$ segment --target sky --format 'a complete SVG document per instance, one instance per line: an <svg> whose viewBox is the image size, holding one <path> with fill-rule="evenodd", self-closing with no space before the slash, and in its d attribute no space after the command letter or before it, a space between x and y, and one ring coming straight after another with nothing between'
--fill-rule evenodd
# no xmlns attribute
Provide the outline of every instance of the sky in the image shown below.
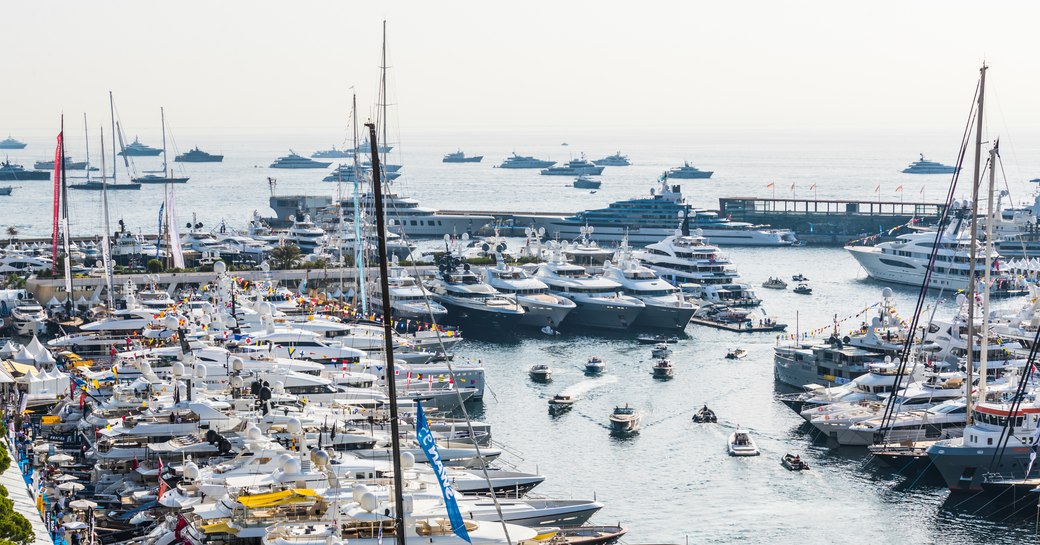
<svg viewBox="0 0 1040 545"><path fill-rule="evenodd" d="M1035 27L1040 10L1037 2L895 1L855 2L817 1L657 1L523 1L205 1L149 2L118 0L90 1L8 1L0 10L5 21L1 40L5 84L0 84L0 133L53 127L60 113L106 120L110 90L127 132L159 126L159 107L164 105L171 126L183 129L308 129L346 126L354 86L364 121L372 110L378 83L382 21L386 19L391 98L400 129L536 130L543 127L805 129L961 129L983 60L990 65L988 93L991 121L1013 127L1040 127L1040 76L1036 60Z"/></svg>

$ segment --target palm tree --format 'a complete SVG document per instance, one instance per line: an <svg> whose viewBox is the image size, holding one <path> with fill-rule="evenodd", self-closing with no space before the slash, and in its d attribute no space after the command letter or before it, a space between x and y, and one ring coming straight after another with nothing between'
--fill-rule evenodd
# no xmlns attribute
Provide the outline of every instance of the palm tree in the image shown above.
<svg viewBox="0 0 1040 545"><path fill-rule="evenodd" d="M7 228L6 232L10 239L9 244L13 244L13 238L19 234L18 229L14 226L12 225Z"/></svg>
<svg viewBox="0 0 1040 545"><path fill-rule="evenodd" d="M271 252L271 258L276 269L291 269L299 258L301 254L299 247L291 244L276 246Z"/></svg>

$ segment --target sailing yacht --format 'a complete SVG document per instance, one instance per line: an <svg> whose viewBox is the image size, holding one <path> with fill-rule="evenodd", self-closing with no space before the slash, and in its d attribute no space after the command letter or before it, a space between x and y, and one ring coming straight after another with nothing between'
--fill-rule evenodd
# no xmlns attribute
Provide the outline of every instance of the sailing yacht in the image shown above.
<svg viewBox="0 0 1040 545"><path fill-rule="evenodd" d="M162 153L163 159L161 171L152 172L148 172L143 176L132 178L132 182L147 184L185 183L190 179L185 176L172 176L168 166L164 108L161 109L162 143Z"/></svg>

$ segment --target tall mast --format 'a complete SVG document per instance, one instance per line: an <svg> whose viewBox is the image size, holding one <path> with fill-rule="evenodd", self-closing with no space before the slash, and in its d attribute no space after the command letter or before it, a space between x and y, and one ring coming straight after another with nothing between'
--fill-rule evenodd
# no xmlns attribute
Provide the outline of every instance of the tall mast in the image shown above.
<svg viewBox="0 0 1040 545"><path fill-rule="evenodd" d="M89 146L89 133L87 123L87 116L84 111L83 117L84 121L85 139L86 170L86 178L89 184L91 176L91 168Z"/></svg>
<svg viewBox="0 0 1040 545"><path fill-rule="evenodd" d="M165 108L161 107L161 120L162 134L163 156L163 174L164 178L168 178L167 167L166 135L165 130L164 109Z"/></svg>
<svg viewBox="0 0 1040 545"><path fill-rule="evenodd" d="M117 158L116 135L116 124L114 110L114 99L111 91L109 92L110 102L110 110L112 129L112 139L113 167L112 180L114 184L116 181Z"/></svg>
<svg viewBox="0 0 1040 545"><path fill-rule="evenodd" d="M62 138L60 159L61 163L61 185L60 183L63 239L65 287L67 292L67 296L65 304L66 312L70 318L72 314L73 294L73 290L71 270L71 252L67 184L66 176L67 164L65 157L64 138ZM64 126L63 115L62 117L62 135Z"/></svg>
<svg viewBox="0 0 1040 545"><path fill-rule="evenodd" d="M972 396L973 384L974 317L975 277L977 234L977 215L980 178L984 101L985 76L987 68L984 64L980 70L980 82L976 117L977 123L976 132L974 170L972 193L972 200L970 250L967 292L967 302L968 306L967 317L966 382L966 412L968 425L973 424L972 411L973 400Z"/></svg>
<svg viewBox="0 0 1040 545"><path fill-rule="evenodd" d="M108 307L110 311L114 309L113 276L113 270L111 262L111 252L109 238L111 234L109 211L107 196L107 181L104 175L102 177L102 199L104 219L104 235L102 239L102 261L105 271L107 298ZM101 151L102 171L104 174L106 167L105 162L103 126L101 128Z"/></svg>
<svg viewBox="0 0 1040 545"><path fill-rule="evenodd" d="M990 283L994 249L993 242L994 206L993 198L994 194L996 159L998 153L999 139L990 150L989 167L989 172L986 224L985 268L983 287L983 314L980 350L979 381L979 399L984 399L986 388L988 353L988 343L989 325L988 321L990 302Z"/></svg>
<svg viewBox="0 0 1040 545"><path fill-rule="evenodd" d="M382 50L381 69L380 96L382 111L382 140L381 144L386 150L387 142L387 127L388 123L387 116L386 89L386 72L387 68L386 63L386 22L384 19L383 24L383 33Z"/></svg>
<svg viewBox="0 0 1040 545"><path fill-rule="evenodd" d="M394 490L396 539L397 545L406 545L403 487L397 397L395 378L393 346L393 333L389 293L386 243L382 196L380 180L381 176L375 125L371 123L366 123L369 133L372 162L372 178L377 228L377 240L381 290L384 295L382 299L385 360L385 379L389 396Z"/></svg>
<svg viewBox="0 0 1040 545"><path fill-rule="evenodd" d="M361 179L358 162L358 154L354 153L353 185L353 217L355 248L354 255L355 265L358 270L358 288L357 292L360 296L363 315L368 315L368 307L365 276L364 271L364 253L361 232L362 227L361 204L361 193L360 189ZM356 93L353 93L352 108L354 139L354 146L356 150L358 143L358 128L356 98ZM340 208L342 213L342 205Z"/></svg>

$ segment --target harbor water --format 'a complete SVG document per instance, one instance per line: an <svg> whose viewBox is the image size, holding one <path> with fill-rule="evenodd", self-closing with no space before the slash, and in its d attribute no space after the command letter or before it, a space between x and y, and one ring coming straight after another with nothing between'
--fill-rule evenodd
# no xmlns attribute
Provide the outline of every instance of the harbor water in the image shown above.
<svg viewBox="0 0 1040 545"><path fill-rule="evenodd" d="M778 400L772 373L772 347L788 340L769 333L748 335L690 326L670 357L676 368L673 381L652 379L650 347L636 343L634 332L589 335L565 330L559 337L526 331L469 339L456 351L459 358L480 359L487 367L490 393L482 403L467 405L473 417L493 423L495 439L508 450L502 460L549 477L535 492L551 496L594 497L607 505L592 521L625 525L630 543L778 543L1020 543L1036 541L1037 501L1019 512L998 511L972 498L950 497L941 482L905 479L872 461L864 449L833 449ZM898 172L923 152L931 159L953 163L959 134L955 127L948 131L892 134L874 133L620 131L579 134L563 131L508 133L406 133L388 161L406 165L394 191L440 209L574 212L649 193L657 175L685 161L716 174L709 180L677 180L694 206L715 209L721 196L815 196L825 198L939 201L945 194L949 176L912 176ZM291 147L302 154L343 144L342 130L286 131L260 135L198 130L176 135L179 143L226 155L224 163L184 165L191 182L176 188L178 220L181 227L195 215L210 228L225 220L231 227L244 227L254 209L268 216L269 177L277 178L277 194L330 194L353 189L319 181L329 170L270 170L267 165ZM767 314L789 325L788 331L828 333L836 315L843 335L870 317L860 312L879 301L883 285L869 280L843 248L725 248L746 281L756 286ZM593 160L620 150L634 161L631 167L607 167L599 192L570 188L570 178L492 168L512 152L565 162L584 151ZM23 235L50 235L50 183L17 182L13 196L0 198L0 217ZM163 187L111 193L113 219L122 218L130 230L155 233ZM1029 197L1028 179L1040 176L1040 139L1017 133L1016 148L1004 147L1008 186L1016 202ZM70 192L73 236L86 236L103 231L97 192ZM612 437L606 420L614 406L627 403L643 412L642 432L630 438ZM53 137L44 131L26 133L30 147L11 154L11 160L25 164L53 157ZM733 459L725 453L726 438L738 425L751 431L763 455ZM789 280L795 273L809 276L814 293L808 296L757 287L771 275ZM547 400L560 392L580 397L571 412L550 416ZM469 155L486 155L480 164L442 164L439 157L460 147ZM785 453L799 453L813 468L806 473L787 472L779 463ZM912 310L918 290L895 287L895 305L903 315ZM538 385L527 378L529 366L545 363L554 369L553 382ZM602 377L585 377L582 366L591 355L603 358L608 368ZM719 424L694 424L690 417L705 403L719 415ZM941 316L953 313L953 294L931 294ZM725 360L728 349L747 348L745 360ZM157 145L158 129L140 132L142 142ZM138 170L155 168L158 158L137 159ZM70 144L70 155L79 160L83 154Z"/></svg>

